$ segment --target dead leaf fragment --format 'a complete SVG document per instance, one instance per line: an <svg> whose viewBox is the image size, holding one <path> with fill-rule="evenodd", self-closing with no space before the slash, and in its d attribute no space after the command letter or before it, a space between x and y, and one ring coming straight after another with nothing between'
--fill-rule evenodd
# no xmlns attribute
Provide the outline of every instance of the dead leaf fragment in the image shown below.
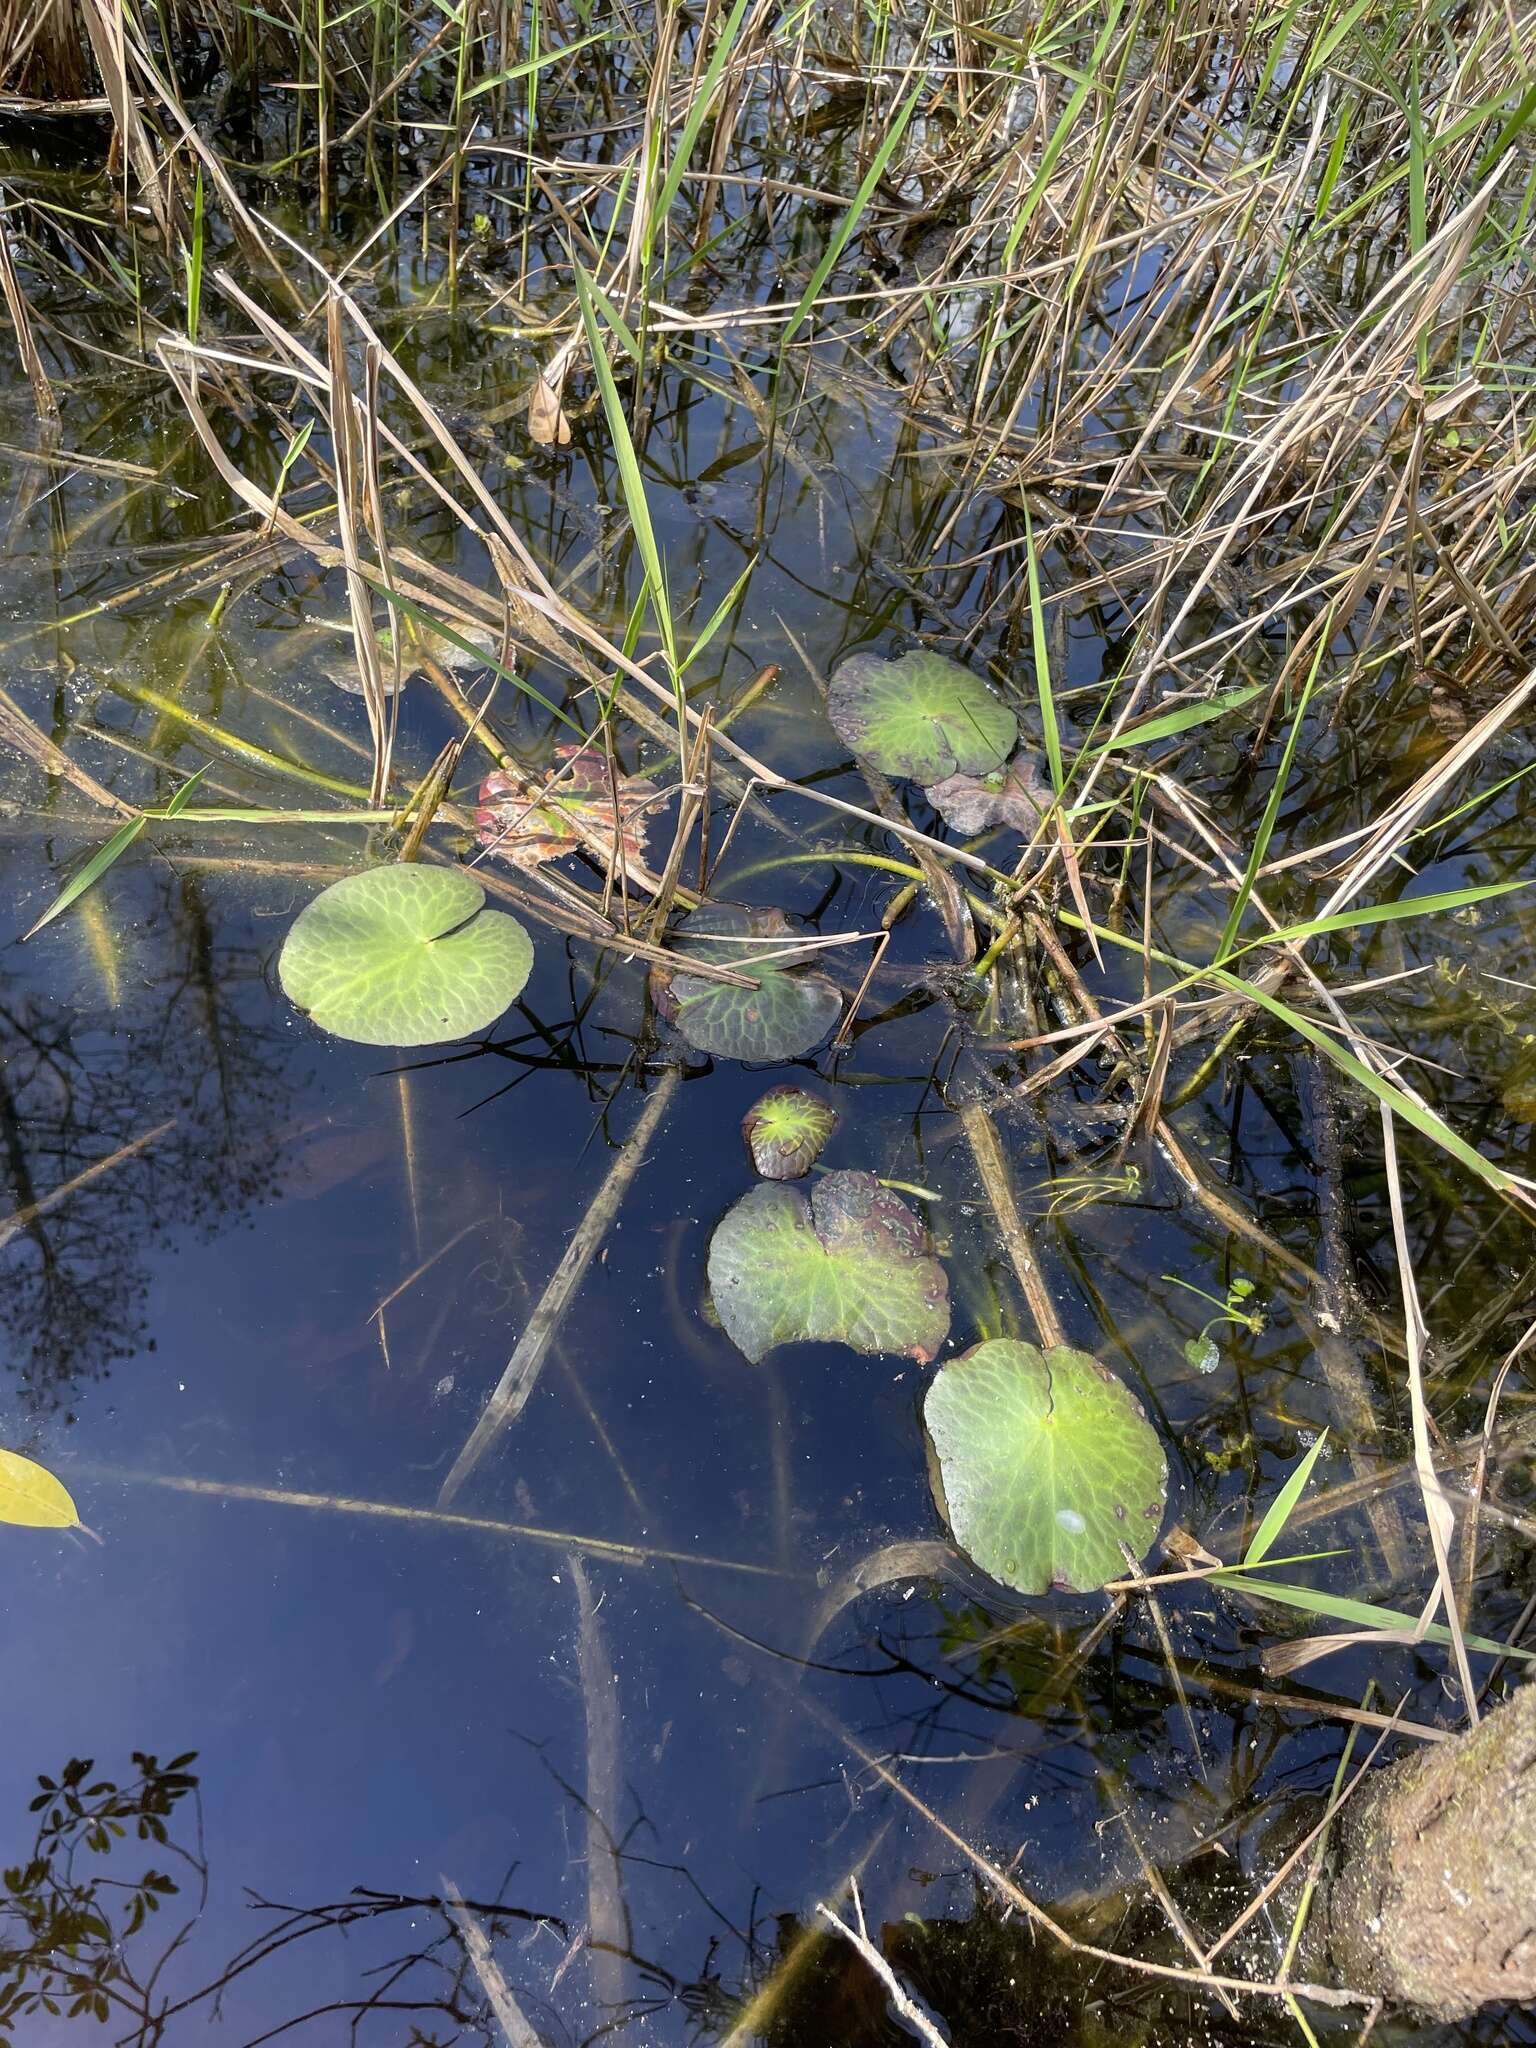
<svg viewBox="0 0 1536 2048"><path fill-rule="evenodd" d="M589 744L566 744L555 748L557 767L545 784L528 781L509 771L495 770L481 785L476 818L479 843L525 871L583 849L605 865L612 858L616 799L623 858L629 869L643 868L646 855L646 809L658 796L654 785L641 777L621 777L612 788L606 759Z"/></svg>
<svg viewBox="0 0 1536 2048"><path fill-rule="evenodd" d="M530 437L536 444L567 446L572 438L571 425L561 403L564 379L562 372L556 380L541 370L537 376L529 399L528 428Z"/></svg>
<svg viewBox="0 0 1536 2048"><path fill-rule="evenodd" d="M925 794L951 827L965 834L974 834L1000 823L1028 837L1034 834L1053 800L1053 793L1027 755L1019 753L1001 769L979 775L957 773L930 786Z"/></svg>

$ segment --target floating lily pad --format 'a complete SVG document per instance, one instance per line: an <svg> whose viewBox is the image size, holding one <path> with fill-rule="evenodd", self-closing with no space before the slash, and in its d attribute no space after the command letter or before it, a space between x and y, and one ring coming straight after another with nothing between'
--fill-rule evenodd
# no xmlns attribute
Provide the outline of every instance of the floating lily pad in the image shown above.
<svg viewBox="0 0 1536 2048"><path fill-rule="evenodd" d="M1028 837L1035 834L1055 795L1030 758L1021 752L1003 767L981 775L955 774L927 788L926 795L952 828L972 835L1000 823Z"/></svg>
<svg viewBox="0 0 1536 2048"><path fill-rule="evenodd" d="M462 870L395 863L351 875L323 890L299 915L289 932L278 963L282 986L292 1001L326 1031L363 1044L397 1046L429 1044L460 1038L495 1021L522 990L532 963L532 945L521 925L509 915L484 909L485 890Z"/></svg>
<svg viewBox="0 0 1536 2048"><path fill-rule="evenodd" d="M936 1499L957 1543L985 1572L1024 1594L1093 1591L1125 1570L1124 1543L1138 1560L1146 1554L1162 1523L1168 1470L1160 1442L1136 1398L1116 1375L1085 1352L1003 1339L985 1342L940 1369L925 1397L925 1420L936 1464L932 1474Z"/></svg>
<svg viewBox="0 0 1536 2048"><path fill-rule="evenodd" d="M612 856L616 814L624 859L631 871L645 865L647 809L658 797L654 784L639 777L618 778L616 791L611 785L606 758L600 749L586 742L557 745L555 771L543 782L531 782L503 770L494 771L482 781L476 818L479 844L527 871L584 847L605 865Z"/></svg>
<svg viewBox="0 0 1536 2048"><path fill-rule="evenodd" d="M827 975L806 969L803 963L815 955L795 943L796 933L782 910L723 905L701 907L681 922L675 934L676 951L750 974L759 985L754 989L712 980L681 970L654 973L653 988L658 1006L695 1048L717 1056L750 1061L776 1061L799 1056L818 1044L836 1024L843 1004L840 991Z"/></svg>
<svg viewBox="0 0 1536 2048"><path fill-rule="evenodd" d="M768 1091L751 1107L743 1121L743 1134L757 1172L769 1180L791 1180L807 1174L841 1121L838 1112L821 1097L789 1083Z"/></svg>
<svg viewBox="0 0 1536 2048"><path fill-rule="evenodd" d="M978 775L1002 768L1014 745L1018 730L1014 714L973 672L922 648L890 661L870 653L854 654L839 665L830 682L828 712L836 732L855 752L885 773L932 784L957 774Z"/></svg>
<svg viewBox="0 0 1536 2048"><path fill-rule="evenodd" d="M869 1172L839 1170L821 1178L808 1201L798 1191L774 1182L756 1187L730 1210L714 1232L707 1269L714 1306L728 1335L754 1364L779 1344L803 1341L843 1342L866 1354L900 1353L928 1363L948 1334L950 1311L947 1277L940 1263L927 1253L927 1233L913 1212Z"/></svg>

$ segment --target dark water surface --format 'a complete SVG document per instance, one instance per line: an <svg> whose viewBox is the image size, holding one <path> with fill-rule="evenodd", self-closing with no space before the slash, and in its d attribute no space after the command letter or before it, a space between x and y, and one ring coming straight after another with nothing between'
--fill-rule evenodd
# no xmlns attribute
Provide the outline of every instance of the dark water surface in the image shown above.
<svg viewBox="0 0 1536 2048"><path fill-rule="evenodd" d="M1265 1687L1358 1705L1369 1679L1412 1719L1455 1725L1440 1651L1372 1647L1268 1680L1258 1655L1308 1618L1175 1589L1162 1608L1189 1690L1182 1708L1147 1608L1132 1604L1079 1656L1105 1601L1014 1600L955 1560L838 1603L848 1573L884 1545L940 1539L916 1416L924 1372L834 1347L794 1346L751 1368L702 1312L708 1233L751 1181L738 1121L780 1071L694 1058L529 1404L443 1518L432 1503L548 1277L673 1048L647 1013L643 967L540 930L528 989L484 1043L392 1057L324 1038L280 996L274 956L296 911L368 846L359 828L152 830L75 909L23 947L15 942L107 827L75 789L8 762L0 1144L17 1210L146 1137L0 1249L0 1438L64 1477L94 1538L4 1530L7 1646L0 1824L5 1861L26 1863L36 1780L78 1758L126 1788L135 1752L196 1757L161 1844L128 1838L75 1870L178 1885L105 1962L114 2040L268 2040L416 2043L497 2038L440 1901L454 1885L493 1933L500 1969L544 2041L876 2043L906 2039L847 1950L826 1948L732 2036L801 1925L857 1871L872 1923L909 1922L908 1972L963 2043L1301 2038L1283 2013L1255 2003L1235 2028L1212 2006L1101 1973L1053 1991L1039 1951L987 1906L967 1862L870 1759L1049 1904L1128 1887L1123 1946L1180 1958L1142 1885L1133 1837L1219 1930L1272 1866L1295 1799L1331 1785L1347 1729L1324 1713L1263 1703ZM191 588L205 538L244 531L159 377L59 341L67 449L147 467L150 480L5 459L4 686L75 760L132 802L165 801L179 772L213 761L199 801L324 808L344 800L264 770L169 715L147 690L324 776L367 781L363 706L329 682L344 592L297 559L242 571L212 632L218 565ZM662 380L646 471L677 604L702 621L755 555L745 597L699 667L698 701L726 710L769 661L784 672L736 731L781 770L866 801L789 635L823 674L847 648L915 633L964 658L1003 657L976 571L931 572L989 545L998 507L957 498L864 364L835 352L771 455L707 338ZM1229 1554L1302 1448L1331 1420L1330 1484L1403 1459L1408 1420L1400 1357L1362 1345L1379 1440L1350 1445L1319 1367L1307 1283L1189 1192L1160 1155L1116 1159L1118 1134L1079 1119L1104 1075L1086 1060L1047 1108L1003 1113L1004 1145L1068 1330L1136 1385L1169 1450L1171 1519ZM921 905L899 925L847 1049L796 1064L834 1086L845 1121L826 1158L920 1185L956 1291L953 1349L996 1327L1003 1268L954 1107L983 1075L1006 1086L1025 1066L963 1049L941 990L944 929ZM1532 1133L1519 1114L1527 994L1530 913L1516 907L1316 953L1333 983L1422 967L1361 1009L1384 1037L1430 1059L1417 1084L1494 1158L1529 1172ZM638 587L598 421L565 454L530 451L514 406L533 358L518 344L399 312L393 335L543 559L616 632ZM1282 1033L1253 1030L1175 1120L1219 1200L1303 1262L1319 1257L1315 1083ZM1408 1140L1420 1285L1442 1355L1433 1398L1448 1438L1478 1424L1490 1369L1523 1319L1525 1242L1496 1199ZM1319 728L1294 777L1275 850L1315 843L1373 817L1439 743L1423 680L1388 674L1348 730ZM820 845L891 851L883 837L791 799L737 837L718 891L870 933L900 883L877 867L761 864ZM1316 1583L1414 1608L1428 1553L1412 1492L1397 1491L1407 1560L1395 1573L1362 1512L1307 1527ZM1341 1103L1345 1222L1370 1306L1397 1315L1375 1113ZM1071 598L1069 567L1047 556L1068 712L1086 727L1124 619ZM1439 834L1414 890L1516 874L1529 855L1524 782L1478 819L1479 843ZM1218 728L1178 769L1242 845L1269 787ZM1521 1528L1489 1519L1476 1565L1475 1626L1495 1636L1520 1612ZM1156 878L1155 939L1174 951L1208 943L1220 909L1171 858ZM1209 1310L1169 1274L1216 1295L1249 1276L1266 1326L1224 1334L1213 1373L1185 1355ZM488 565L424 496L398 506L410 544L481 584ZM401 781L415 781L454 726L421 680L401 711ZM1456 2033L1384 2023L1376 2040L1533 2040L1529 2023L1502 2013ZM534 756L558 735L504 692L500 729ZM0 439L20 451L37 437L21 382L5 389ZM1139 996L1139 963L1097 971L1071 942L1100 995ZM98 2022L32 2013L17 2040L72 2039ZM1290 1924L1278 1909L1243 1956L1272 1972ZM155 1969L163 2031L138 2031L131 2002ZM1529 1456L1499 1480L1509 1515L1528 1489ZM1200 1046L1176 1058L1170 1093L1196 1073ZM407 308L424 278L375 286ZM1483 783L1527 759L1512 737Z"/></svg>

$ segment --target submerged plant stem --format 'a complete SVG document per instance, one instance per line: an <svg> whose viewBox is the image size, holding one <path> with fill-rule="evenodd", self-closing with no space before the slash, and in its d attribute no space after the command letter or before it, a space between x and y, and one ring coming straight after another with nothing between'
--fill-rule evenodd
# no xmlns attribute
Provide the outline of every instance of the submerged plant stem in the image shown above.
<svg viewBox="0 0 1536 2048"><path fill-rule="evenodd" d="M588 1268L610 1226L658 1128L674 1099L681 1081L681 1068L675 1065L666 1070L563 1255L480 1418L443 1483L438 1496L439 1509L447 1506L499 1435L519 1416L542 1370L551 1343L573 1301Z"/></svg>
<svg viewBox="0 0 1536 2048"><path fill-rule="evenodd" d="M1046 1350L1065 1342L1063 1329L1033 1252L1017 1201L995 1123L981 1103L969 1103L961 1110L960 1119L1000 1235L1036 1329L1039 1345Z"/></svg>
<svg viewBox="0 0 1536 2048"><path fill-rule="evenodd" d="M626 1542L492 1518L343 1495L309 1492L140 1470L92 1462L74 1466L75 1473L114 1483L151 1486L194 1495L373 1518L513 1538L561 1550L633 1566L658 1562L718 1569L759 1577L783 1578L780 1567L643 1544Z"/></svg>

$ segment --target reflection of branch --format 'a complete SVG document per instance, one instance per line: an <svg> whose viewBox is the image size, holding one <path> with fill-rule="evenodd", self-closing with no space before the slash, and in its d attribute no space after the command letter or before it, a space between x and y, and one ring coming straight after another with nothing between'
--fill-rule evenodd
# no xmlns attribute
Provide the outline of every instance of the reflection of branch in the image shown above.
<svg viewBox="0 0 1536 2048"><path fill-rule="evenodd" d="M168 2007L164 2017L169 2018L213 1997L215 2005L231 1982L293 1943L330 1930L345 1931L358 1924L400 1913L446 1910L444 1900L433 1895L407 1895L357 1887L348 1900L314 1907L287 1908L253 1893L249 1903L257 1910L286 1914L275 1931L258 1937L232 1959L218 1979ZM520 1921L553 1927L565 1940L569 1926L559 1917L501 1903L472 1901L468 1908L482 1919Z"/></svg>
<svg viewBox="0 0 1536 2048"><path fill-rule="evenodd" d="M9 1243L14 1236L69 1198L72 1194L175 1128L178 1118L171 1117L123 1145L23 1207L0 1219L0 1250Z"/></svg>

